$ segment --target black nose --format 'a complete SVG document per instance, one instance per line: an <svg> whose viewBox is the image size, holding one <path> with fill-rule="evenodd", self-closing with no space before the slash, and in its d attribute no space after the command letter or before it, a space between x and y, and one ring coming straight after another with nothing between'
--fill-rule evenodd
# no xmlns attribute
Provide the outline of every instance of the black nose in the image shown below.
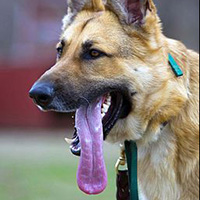
<svg viewBox="0 0 200 200"><path fill-rule="evenodd" d="M38 83L34 84L29 93L29 95L39 106L44 107L48 106L52 101L54 97L54 89L52 84L46 83Z"/></svg>

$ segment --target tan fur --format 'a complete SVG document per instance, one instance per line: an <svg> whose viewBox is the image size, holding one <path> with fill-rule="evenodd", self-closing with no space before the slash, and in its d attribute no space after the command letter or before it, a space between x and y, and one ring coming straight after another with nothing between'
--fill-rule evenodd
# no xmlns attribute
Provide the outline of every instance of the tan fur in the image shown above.
<svg viewBox="0 0 200 200"><path fill-rule="evenodd" d="M46 72L40 80L47 80L56 81L64 83L73 83L72 87L79 91L90 89L91 84L99 82L112 83L116 81L123 82L126 80L130 83L129 88L130 91L137 91L137 95L132 97L133 108L131 113L125 120L119 120L109 135L108 140L112 142L120 142L128 139L137 141L139 156L139 181L140 187L143 197L148 200L195 200L199 199L199 103L199 55L193 51L189 50L180 42L166 38L163 34L159 18L156 13L156 8L151 0L150 5L151 11L148 11L144 24L140 27L122 22L123 18L123 12L117 8L117 1L99 1L85 1L82 7L76 9L76 13L71 11L64 20L63 32L61 37L66 43L62 57L53 68ZM104 58L91 62L83 62L79 56L82 43L87 40L94 40L94 47L112 55L112 58ZM168 53L172 54L184 72L184 76L176 78L168 62ZM161 124L167 121L168 125L162 131L160 128Z"/></svg>

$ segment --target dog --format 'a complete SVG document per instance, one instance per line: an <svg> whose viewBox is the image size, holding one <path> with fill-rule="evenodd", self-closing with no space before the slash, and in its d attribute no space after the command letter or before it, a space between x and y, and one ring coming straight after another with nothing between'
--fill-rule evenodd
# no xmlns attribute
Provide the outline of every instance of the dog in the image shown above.
<svg viewBox="0 0 200 200"><path fill-rule="evenodd" d="M120 143L130 139L137 143L138 151L138 167L139 195L141 200L199 200L199 55L193 51L186 48L181 42L165 37L162 31L162 25L158 16L156 7L152 0L70 0L68 4L68 12L63 21L62 33L57 48L58 54L56 64L43 75L34 85L30 91L30 96L42 111L70 112L76 111L76 140L73 144L75 153L81 150L81 157L78 175L78 183L81 190L88 194L97 194L103 191L107 185L106 178L105 166L102 156L102 146L103 138L112 143ZM183 76L176 77L169 62L169 54L173 57L183 72Z"/></svg>

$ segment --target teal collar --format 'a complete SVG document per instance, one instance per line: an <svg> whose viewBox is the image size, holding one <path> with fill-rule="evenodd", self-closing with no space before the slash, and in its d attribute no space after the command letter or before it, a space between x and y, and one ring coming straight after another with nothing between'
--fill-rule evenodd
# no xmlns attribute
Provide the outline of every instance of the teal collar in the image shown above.
<svg viewBox="0 0 200 200"><path fill-rule="evenodd" d="M169 63L171 66L173 71L177 77L183 76L183 72L180 67L175 60L171 54L169 53L168 55Z"/></svg>

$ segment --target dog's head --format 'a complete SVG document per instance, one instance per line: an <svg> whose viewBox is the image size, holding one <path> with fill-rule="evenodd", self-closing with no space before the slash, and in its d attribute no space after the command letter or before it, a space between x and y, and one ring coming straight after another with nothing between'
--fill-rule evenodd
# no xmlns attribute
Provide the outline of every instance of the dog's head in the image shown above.
<svg viewBox="0 0 200 200"><path fill-rule="evenodd" d="M81 106L90 104L101 96L104 99L103 114L104 135L115 141L127 139L132 139L139 140L147 131L156 133L160 129L160 125L168 120L180 110L186 98L186 90L183 86L177 85L178 81L182 83L182 80L176 81L168 63L168 56L169 50L166 44L166 40L162 33L159 17L157 15L155 6L152 0L72 0L68 2L68 13L63 20L63 28L60 40L57 46L58 56L56 64L49 70L38 80L30 91L30 95L35 101L38 106L44 110L48 110L60 112L73 112Z"/></svg>

